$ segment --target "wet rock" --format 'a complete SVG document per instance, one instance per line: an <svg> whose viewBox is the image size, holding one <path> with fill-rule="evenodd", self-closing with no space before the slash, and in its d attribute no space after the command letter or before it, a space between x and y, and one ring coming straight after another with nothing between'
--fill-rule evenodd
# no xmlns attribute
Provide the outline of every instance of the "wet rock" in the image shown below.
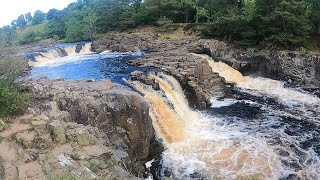
<svg viewBox="0 0 320 180"><path fill-rule="evenodd" d="M210 107L211 104L210 99L212 97L224 97L230 90L225 84L225 80L217 74L212 72L212 69L209 65L207 61L195 56L184 50L178 50L168 54L167 52L162 52L155 53L145 58L136 60L137 61L131 62L136 65L139 64L147 64L151 66L160 68L168 74L174 76L180 83L185 92L187 98L189 102L192 107L202 109ZM131 80L137 80L147 85L151 85L153 89L158 90L159 86L156 81L148 76L148 75L138 71L131 74Z"/></svg>
<svg viewBox="0 0 320 180"><path fill-rule="evenodd" d="M212 57L216 60L222 61L246 75L259 76L286 81L292 85L300 85L315 86L319 87L320 83L320 56L303 52L293 51L284 51L245 49L234 48L223 42L215 40L200 40L194 51L199 53L206 54Z"/></svg>

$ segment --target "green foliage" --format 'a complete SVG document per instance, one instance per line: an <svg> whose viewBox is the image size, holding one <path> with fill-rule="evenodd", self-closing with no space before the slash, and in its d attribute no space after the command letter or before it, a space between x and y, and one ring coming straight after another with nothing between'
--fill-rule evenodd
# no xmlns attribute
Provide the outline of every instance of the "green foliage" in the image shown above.
<svg viewBox="0 0 320 180"><path fill-rule="evenodd" d="M68 41L72 41L91 40L98 37L96 34L102 34L114 31L120 31L139 26L148 25L155 25L159 26L161 32L167 32L175 28L171 24L180 23L193 23L202 24L191 29L194 31L201 31L204 36L223 39L241 45L262 46L282 48L297 48L301 46L305 46L309 36L316 36L320 35L320 0L78 0L62 10L50 9L45 17L48 21L44 32L45 36L39 36L38 33L31 32L25 33L23 37L15 35L14 31L23 29L30 24L40 24L44 19L46 14L38 10L35 13L33 18L30 13L20 16L8 27L0 29L0 45L4 46L11 45L13 41L18 41L23 44L35 42L42 38L47 38L64 39ZM192 28L185 28L189 30Z"/></svg>
<svg viewBox="0 0 320 180"><path fill-rule="evenodd" d="M51 20L56 16L54 15L60 11L57 9L50 9L47 14L46 17L47 20Z"/></svg>
<svg viewBox="0 0 320 180"><path fill-rule="evenodd" d="M16 33L14 29L9 26L5 26L2 28L0 28L0 47L3 47L11 45L14 40Z"/></svg>
<svg viewBox="0 0 320 180"><path fill-rule="evenodd" d="M51 14L52 18L48 23L46 27L45 32L48 38L53 38L54 36L58 36L59 38L57 39L61 39L65 38L66 30L65 22L67 14L67 12L63 10L64 11L56 11Z"/></svg>
<svg viewBox="0 0 320 180"><path fill-rule="evenodd" d="M26 93L21 93L18 89L18 88L12 85L10 85L6 82L0 80L0 117L9 116L13 116L22 115L25 111L27 107L26 102L30 99L30 95Z"/></svg>
<svg viewBox="0 0 320 180"><path fill-rule="evenodd" d="M23 14L22 15L21 14L15 22L17 27L21 29L25 28L27 24L27 22Z"/></svg>
<svg viewBox="0 0 320 180"><path fill-rule="evenodd" d="M41 23L45 20L46 16L46 14L39 10L38 10L34 12L34 15L32 19L32 25L36 25Z"/></svg>
<svg viewBox="0 0 320 180"><path fill-rule="evenodd" d="M22 30L18 30L17 33L17 37L18 43L22 45L27 44L34 43L46 38L47 36L45 32L46 28L48 24L48 22L46 21L41 24L36 25L32 26L29 26Z"/></svg>
<svg viewBox="0 0 320 180"><path fill-rule="evenodd" d="M88 167L87 168L94 173L97 173L98 169L98 168L97 164L93 163L89 163Z"/></svg>
<svg viewBox="0 0 320 180"><path fill-rule="evenodd" d="M286 48L294 47L295 48L299 47L304 46L306 42L309 35L310 30L310 26L306 14L306 3L301 1L277 0L279 4L276 5L266 6L264 2L259 4L262 0L257 0L257 7L262 9L262 4L266 8L273 8L273 10L269 12L262 12L258 13L259 19L261 22L261 26L259 30L259 35L263 37L262 43L266 45L271 46Z"/></svg>
<svg viewBox="0 0 320 180"><path fill-rule="evenodd" d="M254 0L245 0L244 3L244 5L242 9L243 15L243 19L248 22L252 21L255 17L256 13L256 1Z"/></svg>
<svg viewBox="0 0 320 180"><path fill-rule="evenodd" d="M27 93L20 92L17 87L13 84L14 81L21 73L26 67L27 65L26 60L22 59L11 59L4 54L0 54L0 110L0 117L10 116L14 116L23 114L26 109L26 104L29 99L30 99L30 95ZM11 50L8 49L7 52L9 53Z"/></svg>
<svg viewBox="0 0 320 180"><path fill-rule="evenodd" d="M96 33L96 28L95 24L97 20L97 17L91 8L85 6L81 8L81 10L76 9L72 11L71 12L68 16L66 22L66 39L69 43L70 42L85 40L92 40L94 36Z"/></svg>
<svg viewBox="0 0 320 180"><path fill-rule="evenodd" d="M33 18L30 12L29 11L26 15L25 13L25 18L27 22L28 26L29 25L32 23Z"/></svg>
<svg viewBox="0 0 320 180"><path fill-rule="evenodd" d="M310 33L310 24L308 20L307 3L302 1L294 0L272 0L268 1L262 0L244 0L242 3L237 5L233 3L229 4L230 5L225 4L226 7L233 7L233 10L228 9L224 11L220 11L219 15L212 24L203 30L203 34L206 36L214 37L233 42L242 45L263 45L264 47L283 48L290 49L305 46L308 37Z"/></svg>

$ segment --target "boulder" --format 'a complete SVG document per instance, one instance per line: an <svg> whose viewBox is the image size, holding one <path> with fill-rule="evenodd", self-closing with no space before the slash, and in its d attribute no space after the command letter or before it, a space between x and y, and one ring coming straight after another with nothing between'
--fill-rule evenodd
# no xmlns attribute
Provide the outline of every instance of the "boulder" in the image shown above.
<svg viewBox="0 0 320 180"><path fill-rule="evenodd" d="M34 139L35 141L36 132L32 131L31 132L25 131L17 133L16 137L17 141L23 145L23 146L27 148L31 148L33 147Z"/></svg>
<svg viewBox="0 0 320 180"><path fill-rule="evenodd" d="M59 143L62 144L66 143L67 142L66 140L65 129L63 125L62 125L60 121L56 120L54 121L53 122L49 124L50 132L52 136L54 141Z"/></svg>
<svg viewBox="0 0 320 180"><path fill-rule="evenodd" d="M69 142L76 143L80 146L87 146L91 144L95 144L95 142L92 136L92 135L89 134L88 130L83 127L77 127L79 128L72 129L68 129L66 132L67 141Z"/></svg>

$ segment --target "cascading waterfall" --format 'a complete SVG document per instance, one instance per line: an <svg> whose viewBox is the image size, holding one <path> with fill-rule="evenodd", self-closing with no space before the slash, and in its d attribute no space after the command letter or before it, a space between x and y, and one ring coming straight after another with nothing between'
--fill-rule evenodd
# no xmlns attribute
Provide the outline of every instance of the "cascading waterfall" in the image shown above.
<svg viewBox="0 0 320 180"><path fill-rule="evenodd" d="M137 90L141 91L149 101L151 105L151 114L158 137L163 138L167 149L163 154L163 165L172 171L175 177L180 178L187 178L194 173L199 173L205 177L213 178L214 177L227 177L234 178L239 177L248 178L252 176L257 177L281 177L278 171L281 167L276 156L263 140L251 136L236 130L218 125L221 121L192 110L188 106L187 101L179 84L174 78L163 74L161 77L154 77L160 86L161 90L165 92L165 98L159 93L136 82L134 84ZM173 108L167 102L171 103Z"/></svg>
<svg viewBox="0 0 320 180"><path fill-rule="evenodd" d="M287 109L279 110L254 102L244 101L267 111L255 119L249 120L230 117L220 117L203 112L198 112L190 109L180 85L173 77L166 75L149 75L159 83L161 91L157 91L138 82L132 82L133 86L144 95L150 103L150 112L157 137L163 139L163 143L166 148L162 155L162 165L164 170L171 172L170 176L179 179L195 179L199 178L216 179L276 179L294 177L305 179L319 179L320 167L320 161L319 156L315 151L314 147L302 147L303 142L313 136L320 135L318 131L309 130L301 132L300 137L288 133L289 124L284 124L280 118L284 116L297 116L293 113L299 109L299 114L315 121L320 117L307 111L307 107L301 107L301 103L308 106L317 106L320 100L314 96L283 87L283 83L274 80L248 77L243 77L241 73L222 63L216 63L208 59L214 71L225 77L227 81L236 82L238 87L254 95L269 96L276 99L281 103L290 104ZM291 108L300 101L299 107ZM227 106L240 101L234 100ZM236 120L236 123L231 123Z"/></svg>
<svg viewBox="0 0 320 180"><path fill-rule="evenodd" d="M34 57L34 61L30 61L29 65L30 64L32 66L38 66L44 63L52 62L55 61L59 61L61 57L62 58L68 56L73 56L82 54L86 54L91 53L91 43L89 42L90 43L80 44L73 44L67 45L60 47L54 47L42 52L34 53L36 54Z"/></svg>
<svg viewBox="0 0 320 180"><path fill-rule="evenodd" d="M308 120L320 125L320 116L316 113L320 111L320 99L312 95L289 88L285 88L283 82L270 79L266 78L259 78L261 77L254 78L249 76L245 77L238 71L234 69L226 64L221 62L216 62L212 60L209 56L205 55L192 54L195 56L201 57L207 60L209 64L212 68L213 72L219 73L220 76L225 78L227 81L231 82L236 83L237 87L241 89L241 91L246 92L255 96L266 97L272 98L284 105L291 108L292 113L297 112L299 113L295 114L298 116L310 114L310 109L314 109L312 110L315 111L315 116L309 116Z"/></svg>

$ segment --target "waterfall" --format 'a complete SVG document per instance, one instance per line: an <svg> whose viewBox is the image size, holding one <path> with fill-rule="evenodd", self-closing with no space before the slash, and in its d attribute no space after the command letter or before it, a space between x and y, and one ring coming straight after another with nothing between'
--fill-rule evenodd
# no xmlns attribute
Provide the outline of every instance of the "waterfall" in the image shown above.
<svg viewBox="0 0 320 180"><path fill-rule="evenodd" d="M90 43L80 44L69 44L61 46L57 46L49 48L46 49L39 52L35 52L34 59L34 61L30 61L29 64L32 66L38 66L44 63L46 63L60 60L60 58L72 56L75 56L79 54L86 54L91 53L91 43L89 42Z"/></svg>
<svg viewBox="0 0 320 180"><path fill-rule="evenodd" d="M289 88L285 88L283 82L266 78L262 78L258 77L258 78L249 77L249 76L245 77L238 71L234 69L226 64L222 62L216 62L211 58L209 56L205 55L191 54L193 55L207 60L213 71L217 73L222 77L224 77L227 81L231 82L236 83L238 87L247 92L254 95L259 96L266 96L271 98L275 98L280 101L284 104L289 106L296 105L302 105L300 104L315 106L320 104L320 99L312 95Z"/></svg>
<svg viewBox="0 0 320 180"><path fill-rule="evenodd" d="M261 104L247 100L227 99L213 102L213 108L223 108L238 103L247 104L262 111L254 120L241 119L233 117L222 117L190 109L180 84L172 77L164 74L148 76L153 79L159 84L160 92L139 82L130 82L134 87L143 94L150 104L150 112L157 137L161 140L166 148L162 155L162 167L171 173L172 178L183 179L195 179L199 178L214 179L276 179L294 177L305 179L319 179L320 167L320 161L319 156L314 146L317 145L317 138L320 134L316 125L320 122L319 110L320 99L310 94L293 89L285 88L283 82L264 78L245 77L240 72L221 62L214 62L209 56L193 54L206 59L214 72L218 73L228 81L235 83L239 91L251 94L255 97L270 98L285 106L279 109L277 103L274 107L265 102ZM297 127L295 122L286 121L289 119L306 123L306 129L302 125ZM309 121L315 124L314 130L309 128ZM305 142L316 143L308 147L304 146Z"/></svg>
<svg viewBox="0 0 320 180"><path fill-rule="evenodd" d="M132 85L139 91L144 94L146 98L150 103L150 111L157 136L164 140L164 144L167 149L163 154L163 165L172 171L175 177L184 179L188 179L193 173L201 173L204 177L211 178L217 177L240 178L249 178L253 177L264 178L268 177L275 178L279 178L282 169L277 156L264 140L225 126L217 125L222 122L217 118L207 116L199 112L190 109L180 85L173 77L166 75L155 76L151 75L159 84L163 93L154 90L138 82L133 82Z"/></svg>

